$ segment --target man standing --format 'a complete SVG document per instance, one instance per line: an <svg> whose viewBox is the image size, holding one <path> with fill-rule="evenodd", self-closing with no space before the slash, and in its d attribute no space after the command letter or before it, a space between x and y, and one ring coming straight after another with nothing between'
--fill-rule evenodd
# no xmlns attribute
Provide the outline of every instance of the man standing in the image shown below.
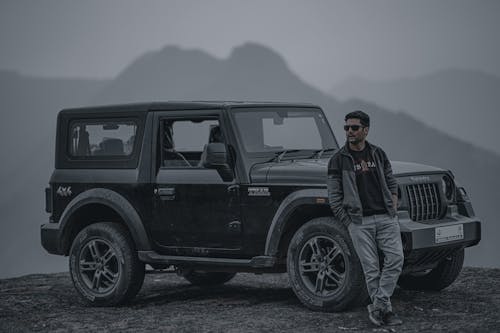
<svg viewBox="0 0 500 333"><path fill-rule="evenodd" d="M381 148L369 143L366 139L369 130L370 122L369 116L362 111L354 111L345 116L346 145L336 152L329 161L328 170L328 190L330 205L335 218L347 227L362 266L368 291L372 302L368 307L369 319L376 325L399 325L403 323L393 311L390 300L402 269L404 259L397 212L398 188L397 183L393 175L390 163L385 153ZM383 268L379 267L379 250L384 254Z"/></svg>

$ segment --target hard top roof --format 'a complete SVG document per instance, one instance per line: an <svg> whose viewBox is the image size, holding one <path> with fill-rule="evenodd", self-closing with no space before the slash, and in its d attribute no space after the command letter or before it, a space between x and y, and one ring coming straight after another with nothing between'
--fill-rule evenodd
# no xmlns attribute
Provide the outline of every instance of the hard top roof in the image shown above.
<svg viewBox="0 0 500 333"><path fill-rule="evenodd" d="M267 102L241 101L167 101L165 102L133 103L108 105L71 108L61 110L61 113L84 113L117 112L137 112L158 111L181 110L204 109L222 108L257 107L305 107L303 108L318 107L316 105L308 103Z"/></svg>

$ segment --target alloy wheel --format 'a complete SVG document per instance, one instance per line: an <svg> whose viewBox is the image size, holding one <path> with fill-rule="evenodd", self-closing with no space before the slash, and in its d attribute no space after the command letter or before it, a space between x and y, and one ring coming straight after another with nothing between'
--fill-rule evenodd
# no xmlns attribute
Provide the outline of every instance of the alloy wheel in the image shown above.
<svg viewBox="0 0 500 333"><path fill-rule="evenodd" d="M344 252L337 242L328 236L320 235L322 236L314 236L304 243L300 251L299 258L299 271L305 286L314 294L318 296L329 296L341 289L345 281L349 263Z"/></svg>
<svg viewBox="0 0 500 333"><path fill-rule="evenodd" d="M89 290L90 289L93 293L103 294L110 292L116 285L120 276L121 270L115 249L113 247L108 241L101 239L90 239L82 248L79 258L79 272L81 279Z"/></svg>

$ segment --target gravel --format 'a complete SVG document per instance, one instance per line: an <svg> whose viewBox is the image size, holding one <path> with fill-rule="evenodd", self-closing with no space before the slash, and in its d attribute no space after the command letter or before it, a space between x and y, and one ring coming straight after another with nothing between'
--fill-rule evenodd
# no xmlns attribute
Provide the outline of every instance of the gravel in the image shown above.
<svg viewBox="0 0 500 333"><path fill-rule="evenodd" d="M366 332L479 331L483 332L500 331L500 269L464 268L457 281L442 292L422 292L397 289L392 299L394 309L405 323L401 326L392 328L376 328L368 321L365 308L361 307L338 313L313 312L304 307L298 300L291 289L286 274L266 274L260 275L241 273L225 285L205 289L193 286L174 273L147 274L141 293L128 305L114 308L91 308L81 301L73 287L68 273L30 275L11 279L0 280L0 332L148 332L153 331L174 332Z"/></svg>

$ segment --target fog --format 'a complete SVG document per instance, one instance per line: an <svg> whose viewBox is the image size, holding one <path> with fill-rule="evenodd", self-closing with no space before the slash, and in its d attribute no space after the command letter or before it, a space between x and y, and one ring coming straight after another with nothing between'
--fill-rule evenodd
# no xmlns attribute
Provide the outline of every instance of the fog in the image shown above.
<svg viewBox="0 0 500 333"><path fill-rule="evenodd" d="M500 45L498 41L500 2L493 0L423 0L419 1L381 0L376 1L340 0L278 0L270 1L216 0L208 1L196 0L150 0L146 1L114 0L65 1L59 0L32 1L28 0L2 0L0 4L0 69L10 69L37 76L91 78L112 78L145 52L171 45L204 50L218 58L227 57L233 48L246 41L252 41L271 47L282 55L293 70L307 82L327 91L337 82L353 76L377 80L421 75L445 68L467 68L500 75Z"/></svg>
<svg viewBox="0 0 500 333"><path fill-rule="evenodd" d="M0 278L31 273L67 270L66 258L47 255L40 245L39 226L47 221L49 215L44 212L44 191L54 166L55 125L57 113L61 108L99 104L160 100L194 100L207 99L266 100L315 103L323 107L340 143L344 140L342 129L343 115L354 109L363 109L373 117L369 139L383 147L391 159L429 164L452 170L471 195L476 213L483 221L483 242L468 252L467 265L498 267L500 227L496 224L495 198L499 197L500 179L495 172L500 166L500 153L476 137L491 141L492 136L475 134L496 123L500 69L500 47L497 36L500 29L500 3L492 1L292 1L209 1L92 1L50 1L1 1L0 6L0 151L4 157L0 170L0 207L2 211L0 245ZM405 85L393 99L386 80L414 80L429 74L440 79L433 81L432 92ZM352 84L339 84L349 77L368 80L382 92ZM489 77L472 95L466 89L452 90L454 86L466 87L478 77ZM481 108L461 108L448 102L460 93L460 103L474 106L478 99L482 100ZM481 118L481 127L471 114ZM424 106L433 112L419 112ZM465 129L472 135L461 135ZM415 103L424 99L428 104ZM447 94L428 94L442 91Z"/></svg>

